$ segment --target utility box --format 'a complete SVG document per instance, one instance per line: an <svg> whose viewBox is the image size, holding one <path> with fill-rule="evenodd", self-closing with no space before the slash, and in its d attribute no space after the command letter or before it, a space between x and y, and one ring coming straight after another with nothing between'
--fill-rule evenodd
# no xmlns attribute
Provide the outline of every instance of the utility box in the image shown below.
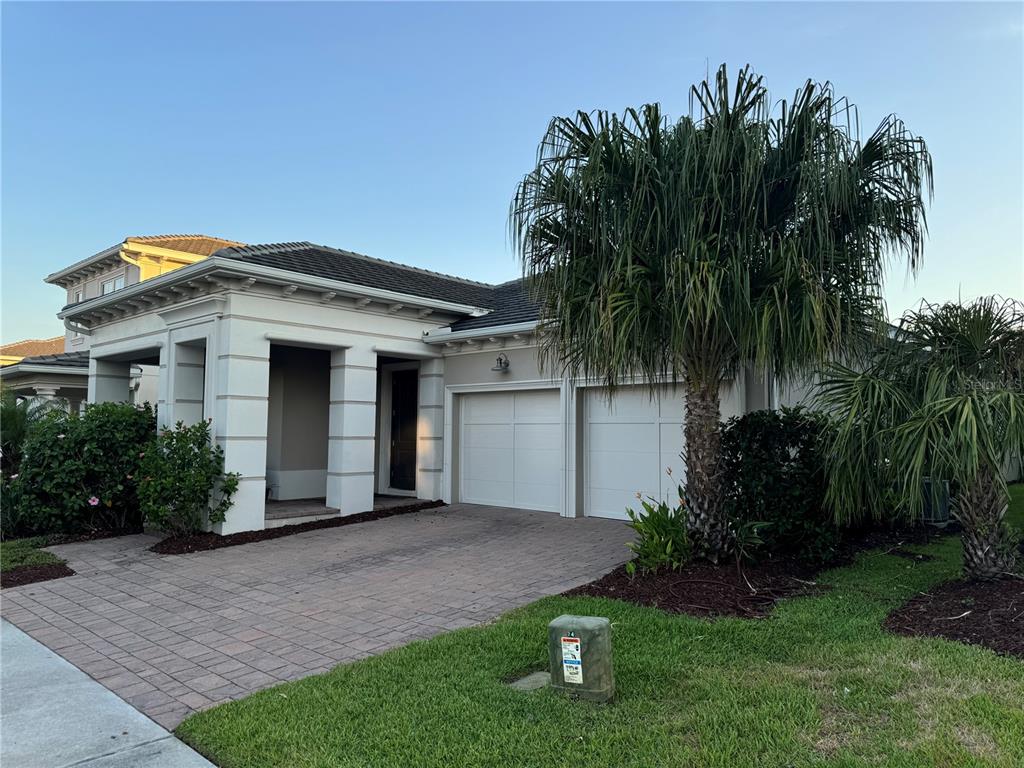
<svg viewBox="0 0 1024 768"><path fill-rule="evenodd" d="M554 689L596 701L608 701L614 696L614 684L612 660L611 625L608 618L566 615L562 615L550 622L548 630L551 685Z"/></svg>

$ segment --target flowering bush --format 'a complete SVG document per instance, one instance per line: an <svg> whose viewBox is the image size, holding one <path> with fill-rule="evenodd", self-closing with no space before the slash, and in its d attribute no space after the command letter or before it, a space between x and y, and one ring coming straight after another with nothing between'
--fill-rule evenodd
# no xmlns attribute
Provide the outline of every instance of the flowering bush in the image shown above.
<svg viewBox="0 0 1024 768"><path fill-rule="evenodd" d="M139 463L155 438L155 418L149 405L139 408L126 404L105 403L87 406L83 416L54 410L32 425L24 445L24 454L17 474L12 476L4 492L3 537L48 533L82 533L96 530L129 531L142 530L136 479Z"/></svg>
<svg viewBox="0 0 1024 768"><path fill-rule="evenodd" d="M203 421L188 427L179 421L174 430L162 429L151 451L141 460L139 498L146 521L173 535L186 535L203 530L208 524L223 522L239 483L237 474L224 474L224 452L219 446L211 444L209 422Z"/></svg>

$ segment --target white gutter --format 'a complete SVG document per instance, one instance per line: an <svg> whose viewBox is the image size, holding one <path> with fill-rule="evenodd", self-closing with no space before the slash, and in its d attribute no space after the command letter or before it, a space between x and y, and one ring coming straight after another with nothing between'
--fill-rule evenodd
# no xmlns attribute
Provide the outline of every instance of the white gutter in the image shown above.
<svg viewBox="0 0 1024 768"><path fill-rule="evenodd" d="M288 270L252 264L233 259L218 257L210 257L197 263L180 268L166 274L127 287L109 294L79 303L59 312L57 317L62 320L90 312L150 292L211 273L226 273L240 277L256 277L274 283L324 291L332 291L354 297L367 298L383 303L401 303L410 306L478 317L488 313L489 309L369 287L331 279L317 277Z"/></svg>
<svg viewBox="0 0 1024 768"><path fill-rule="evenodd" d="M34 363L26 364L17 363L0 368L0 378L11 373L37 373L71 375L79 375L88 376L88 367L52 365L53 366Z"/></svg>
<svg viewBox="0 0 1024 768"><path fill-rule="evenodd" d="M453 332L449 327L440 328L426 332L423 336L423 341L429 344L440 344L450 342L487 337L507 336L517 334L525 334L535 332L537 325L536 321L499 325Z"/></svg>

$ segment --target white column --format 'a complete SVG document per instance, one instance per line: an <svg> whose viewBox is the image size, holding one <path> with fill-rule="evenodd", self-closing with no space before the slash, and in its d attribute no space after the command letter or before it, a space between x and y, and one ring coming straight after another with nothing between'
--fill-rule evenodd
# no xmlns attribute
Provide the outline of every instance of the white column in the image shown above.
<svg viewBox="0 0 1024 768"><path fill-rule="evenodd" d="M442 498L444 414L444 358L435 358L421 361L419 371L416 474L416 498L433 500Z"/></svg>
<svg viewBox="0 0 1024 768"><path fill-rule="evenodd" d="M333 351L331 357L329 434L327 478L327 506L338 509L343 516L372 510L375 480L374 466L376 419L377 354L368 349L348 348Z"/></svg>
<svg viewBox="0 0 1024 768"><path fill-rule="evenodd" d="M218 353L212 428L216 441L225 451L225 471L240 474L239 486L224 522L213 528L218 533L225 534L249 530L262 530L265 526L266 464L268 408L269 346L263 327L248 320L220 320L216 343Z"/></svg>
<svg viewBox="0 0 1024 768"><path fill-rule="evenodd" d="M41 400L52 400L56 397L57 389L56 387L45 387L38 386L34 387L35 397Z"/></svg>
<svg viewBox="0 0 1024 768"><path fill-rule="evenodd" d="M113 402L118 403L129 401L130 371L130 363L109 361L92 357L89 363L88 402L93 403Z"/></svg>

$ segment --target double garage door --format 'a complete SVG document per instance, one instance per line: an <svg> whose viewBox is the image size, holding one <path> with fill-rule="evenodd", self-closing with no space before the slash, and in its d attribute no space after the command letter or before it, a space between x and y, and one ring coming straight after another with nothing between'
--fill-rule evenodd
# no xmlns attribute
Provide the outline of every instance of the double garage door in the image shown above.
<svg viewBox="0 0 1024 768"><path fill-rule="evenodd" d="M461 395L459 457L459 498L466 502L559 512L563 509L563 445L576 440L576 434L569 435L563 422L559 394L557 389L471 394ZM581 438L577 463L583 512L589 516L626 520L625 508L639 509L638 495L675 501L678 484L683 481L682 448L683 403L681 393L667 388L653 401L645 388L621 388L610 402L604 390L593 388L581 390Z"/></svg>

